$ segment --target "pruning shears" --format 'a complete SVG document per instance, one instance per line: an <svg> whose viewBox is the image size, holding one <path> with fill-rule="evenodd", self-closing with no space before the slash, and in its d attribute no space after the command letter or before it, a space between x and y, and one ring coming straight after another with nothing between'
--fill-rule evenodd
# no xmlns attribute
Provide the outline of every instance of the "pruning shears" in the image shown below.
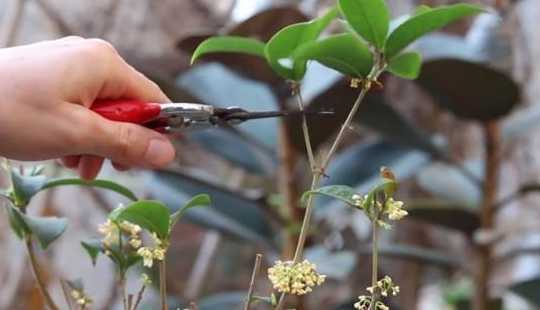
<svg viewBox="0 0 540 310"><path fill-rule="evenodd" d="M153 129L162 133L174 133L189 129L204 129L222 125L237 125L248 120L281 117L289 115L288 111L276 111L250 112L238 107L233 107L221 108L210 105L191 103L156 103L122 99L118 100L99 100L93 103L91 110L110 120L121 122L135 123ZM332 112L319 112L322 114Z"/></svg>

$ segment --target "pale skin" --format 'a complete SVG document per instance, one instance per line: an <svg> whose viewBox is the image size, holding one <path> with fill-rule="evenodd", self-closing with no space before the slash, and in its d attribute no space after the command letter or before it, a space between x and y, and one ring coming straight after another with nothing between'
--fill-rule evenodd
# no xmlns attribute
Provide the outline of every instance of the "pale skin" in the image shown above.
<svg viewBox="0 0 540 310"><path fill-rule="evenodd" d="M67 37L62 39L0 50L0 156L16 160L37 160L60 159L66 167L77 169L82 178L94 179L101 169L104 159L110 159L119 171L133 166L153 169L164 167L174 159L175 151L169 140L161 134L137 125L109 121L88 109L96 99L111 99L118 98L135 99L152 102L165 102L169 101L159 87L124 61L111 44L99 39L85 39L78 37Z"/></svg>

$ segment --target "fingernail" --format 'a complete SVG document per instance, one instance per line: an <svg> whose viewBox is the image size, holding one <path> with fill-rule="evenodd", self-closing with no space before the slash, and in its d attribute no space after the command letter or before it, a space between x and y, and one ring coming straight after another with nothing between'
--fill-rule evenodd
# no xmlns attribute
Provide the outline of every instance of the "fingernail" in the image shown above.
<svg viewBox="0 0 540 310"><path fill-rule="evenodd" d="M165 166L173 160L175 155L175 151L170 142L162 139L155 138L151 140L146 151L145 156L145 161L153 166L160 167Z"/></svg>

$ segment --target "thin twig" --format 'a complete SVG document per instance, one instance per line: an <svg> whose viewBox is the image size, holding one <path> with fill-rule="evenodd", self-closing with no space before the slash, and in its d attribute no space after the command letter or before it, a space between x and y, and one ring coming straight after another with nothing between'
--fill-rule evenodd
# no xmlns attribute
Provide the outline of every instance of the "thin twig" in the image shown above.
<svg viewBox="0 0 540 310"><path fill-rule="evenodd" d="M302 128L304 136L305 144L309 162L312 170L317 169L313 150L310 137L308 124L307 123L307 118L305 112L305 107L304 102L299 88L297 85L296 95L298 106L302 115Z"/></svg>
<svg viewBox="0 0 540 310"><path fill-rule="evenodd" d="M69 295L65 281L61 279L60 282L63 294L66 301L66 303L68 306L68 310L73 310L72 300L71 299Z"/></svg>
<svg viewBox="0 0 540 310"><path fill-rule="evenodd" d="M250 308L251 303L255 287L255 283L257 275L260 270L261 260L262 260L262 256L261 254L257 254L256 256L255 263L252 274L248 292L245 302L244 310L249 310Z"/></svg>
<svg viewBox="0 0 540 310"><path fill-rule="evenodd" d="M147 285L143 284L137 294L137 297L134 305L132 309L133 310L137 310L137 309L139 305L142 300L146 287L146 286Z"/></svg>
<svg viewBox="0 0 540 310"><path fill-rule="evenodd" d="M379 236L378 238L379 232L378 225L376 219L372 223L373 228L372 229L372 277L371 281L373 289L371 299L370 310L374 310L377 302L378 293L376 289L377 285L378 277L378 250Z"/></svg>
<svg viewBox="0 0 540 310"><path fill-rule="evenodd" d="M34 275L40 291L45 300L46 303L50 310L57 310L59 309L54 302L47 289L46 284L41 273L35 254L31 236L30 235L25 237L25 243L32 268Z"/></svg>
<svg viewBox="0 0 540 310"><path fill-rule="evenodd" d="M159 268L160 288L160 292L161 310L168 310L167 299L166 277L166 259L163 260L163 261L159 263Z"/></svg>
<svg viewBox="0 0 540 310"><path fill-rule="evenodd" d="M127 306L127 291L126 284L125 273L123 272L121 272L119 280L119 284L121 292L122 292L122 301L123 307L125 310L129 310Z"/></svg>

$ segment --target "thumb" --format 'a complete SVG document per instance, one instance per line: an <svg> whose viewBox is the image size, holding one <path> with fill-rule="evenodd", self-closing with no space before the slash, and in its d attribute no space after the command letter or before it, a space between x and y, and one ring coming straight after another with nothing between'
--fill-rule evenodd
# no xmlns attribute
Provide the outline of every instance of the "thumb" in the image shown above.
<svg viewBox="0 0 540 310"><path fill-rule="evenodd" d="M136 166L148 168L161 168L172 162L175 156L175 150L172 144L165 136L144 127L135 124L116 122L110 121L101 117L97 116L98 120L95 120L90 140L85 142L85 148L81 154L91 154L107 158L116 163L127 166Z"/></svg>

